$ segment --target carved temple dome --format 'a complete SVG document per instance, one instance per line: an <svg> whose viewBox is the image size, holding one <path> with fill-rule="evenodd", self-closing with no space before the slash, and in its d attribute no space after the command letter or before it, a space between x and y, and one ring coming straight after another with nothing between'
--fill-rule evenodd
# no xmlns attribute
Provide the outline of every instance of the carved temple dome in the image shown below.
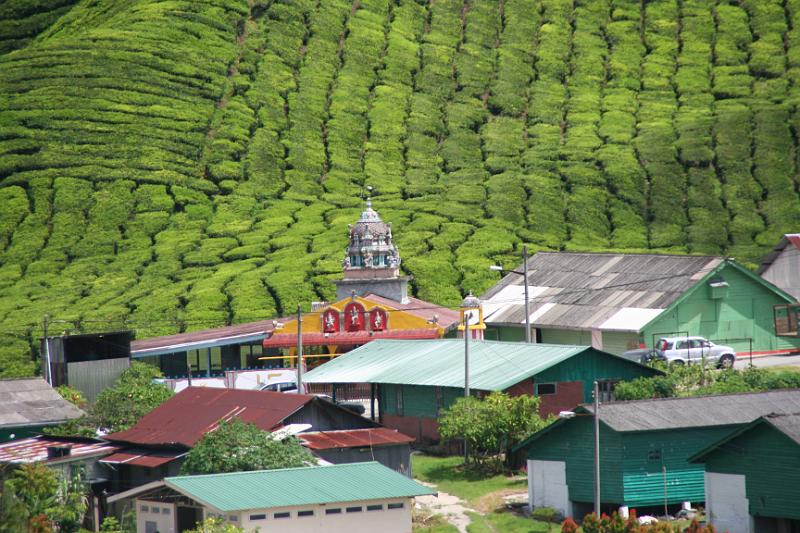
<svg viewBox="0 0 800 533"><path fill-rule="evenodd" d="M391 225L382 221L379 215L372 207L371 199L367 199L366 206L359 219L355 224L349 226L349 243L343 263L345 278L352 277L358 277L357 272L368 270L376 274L378 270L383 277L395 277L399 276L400 256L392 241Z"/></svg>

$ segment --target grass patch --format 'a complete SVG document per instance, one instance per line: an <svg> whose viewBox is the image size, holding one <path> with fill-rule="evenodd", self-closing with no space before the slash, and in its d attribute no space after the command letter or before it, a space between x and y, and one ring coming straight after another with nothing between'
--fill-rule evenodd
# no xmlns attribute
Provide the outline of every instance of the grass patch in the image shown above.
<svg viewBox="0 0 800 533"><path fill-rule="evenodd" d="M427 482L435 484L439 490L456 496L465 501L468 506L475 506L480 503L481 499L494 492L512 490L522 492L527 490L527 484L524 476L516 476L510 477L503 474L489 476L463 468L463 459L459 457L436 457L418 454L414 454L411 459L415 478Z"/></svg>
<svg viewBox="0 0 800 533"><path fill-rule="evenodd" d="M556 532L560 530L560 525L556 523L549 524L503 510L495 510L497 511L484 515L473 513L467 513L472 520L471 524L467 527L468 533L527 533Z"/></svg>

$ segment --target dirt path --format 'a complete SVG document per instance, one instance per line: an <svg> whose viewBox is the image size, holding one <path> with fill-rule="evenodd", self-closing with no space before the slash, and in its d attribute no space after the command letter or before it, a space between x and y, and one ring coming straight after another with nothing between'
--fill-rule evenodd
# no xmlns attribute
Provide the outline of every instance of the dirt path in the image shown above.
<svg viewBox="0 0 800 533"><path fill-rule="evenodd" d="M463 501L457 497L445 492L439 491L438 496L418 496L415 499L417 505L433 514L438 514L444 516L448 522L456 527L462 533L467 533L467 526L472 522L466 512L477 512L465 506ZM419 481L421 484L435 489L437 487L433 484Z"/></svg>

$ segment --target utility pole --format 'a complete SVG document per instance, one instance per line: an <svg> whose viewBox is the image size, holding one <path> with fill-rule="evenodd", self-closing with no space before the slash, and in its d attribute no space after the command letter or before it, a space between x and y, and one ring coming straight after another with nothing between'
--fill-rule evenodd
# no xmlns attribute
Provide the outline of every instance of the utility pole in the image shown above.
<svg viewBox="0 0 800 533"><path fill-rule="evenodd" d="M528 248L526 244L523 248L523 274L524 292L525 332L526 343L531 344L530 312L529 311L529 299L528 276Z"/></svg>
<svg viewBox="0 0 800 533"><path fill-rule="evenodd" d="M298 394L304 394L303 375L303 361L302 332L302 318L301 307L298 303L297 310L297 363L297 388Z"/></svg>
<svg viewBox="0 0 800 533"><path fill-rule="evenodd" d="M465 363L464 390L465 399L468 399L470 395L469 380L469 338L470 334L469 329L469 322L471 317L471 313L465 313L464 314L464 359ZM465 435L464 442L464 461L465 467L468 463L468 441Z"/></svg>
<svg viewBox="0 0 800 533"><path fill-rule="evenodd" d="M45 314L43 318L43 333L44 339L45 361L46 367L45 374L45 378L48 384L52 385L49 343L48 338L49 314Z"/></svg>
<svg viewBox="0 0 800 533"><path fill-rule="evenodd" d="M595 484L594 489L594 512L597 517L600 517L600 464L599 415L599 391L598 382L594 381L593 387L594 405L594 465L595 473L594 480Z"/></svg>

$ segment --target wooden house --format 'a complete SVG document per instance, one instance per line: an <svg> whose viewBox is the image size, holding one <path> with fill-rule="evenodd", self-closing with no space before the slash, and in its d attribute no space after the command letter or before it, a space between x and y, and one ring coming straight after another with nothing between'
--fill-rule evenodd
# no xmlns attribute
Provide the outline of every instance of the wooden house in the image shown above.
<svg viewBox="0 0 800 533"><path fill-rule="evenodd" d="M615 354L639 347L652 347L661 336L701 336L719 344L730 345L741 355L749 353L787 353L800 350L800 337L783 337L776 333L772 308L796 301L791 295L732 260L719 257L644 254L540 252L528 259L529 318L534 338L543 343L588 345ZM483 295L486 329L484 338L517 341L525 339L524 282L518 273L510 273Z"/></svg>
<svg viewBox="0 0 800 533"><path fill-rule="evenodd" d="M702 503L705 499L704 465L690 462L692 456L757 418L766 414L800 412L800 390L782 390L768 392L604 403L600 404L600 467L601 499L604 510L626 507L639 509L651 507L662 508L684 502ZM530 437L517 448L527 450L529 498L531 507L551 506L566 515L581 516L591 511L594 498L594 430L593 409L592 405L581 405L573 418L561 419Z"/></svg>
<svg viewBox="0 0 800 533"><path fill-rule="evenodd" d="M770 414L759 418L751 423L732 432L689 459L693 463L702 463L705 467L705 484L706 518L717 530L732 533L780 533L800 530L800 414Z"/></svg>
<svg viewBox="0 0 800 533"><path fill-rule="evenodd" d="M373 400L377 400L381 423L421 440L438 441L438 413L464 394L464 341L459 338L417 341L373 341L309 372L305 378L307 382L333 384L333 388L353 383L371 384ZM660 374L657 370L584 346L547 345L474 340L469 343L469 378L471 391L477 395L497 391L538 396L541 401L540 408L543 415L553 414L590 400L593 380L600 380L605 397L610 397L617 381Z"/></svg>

